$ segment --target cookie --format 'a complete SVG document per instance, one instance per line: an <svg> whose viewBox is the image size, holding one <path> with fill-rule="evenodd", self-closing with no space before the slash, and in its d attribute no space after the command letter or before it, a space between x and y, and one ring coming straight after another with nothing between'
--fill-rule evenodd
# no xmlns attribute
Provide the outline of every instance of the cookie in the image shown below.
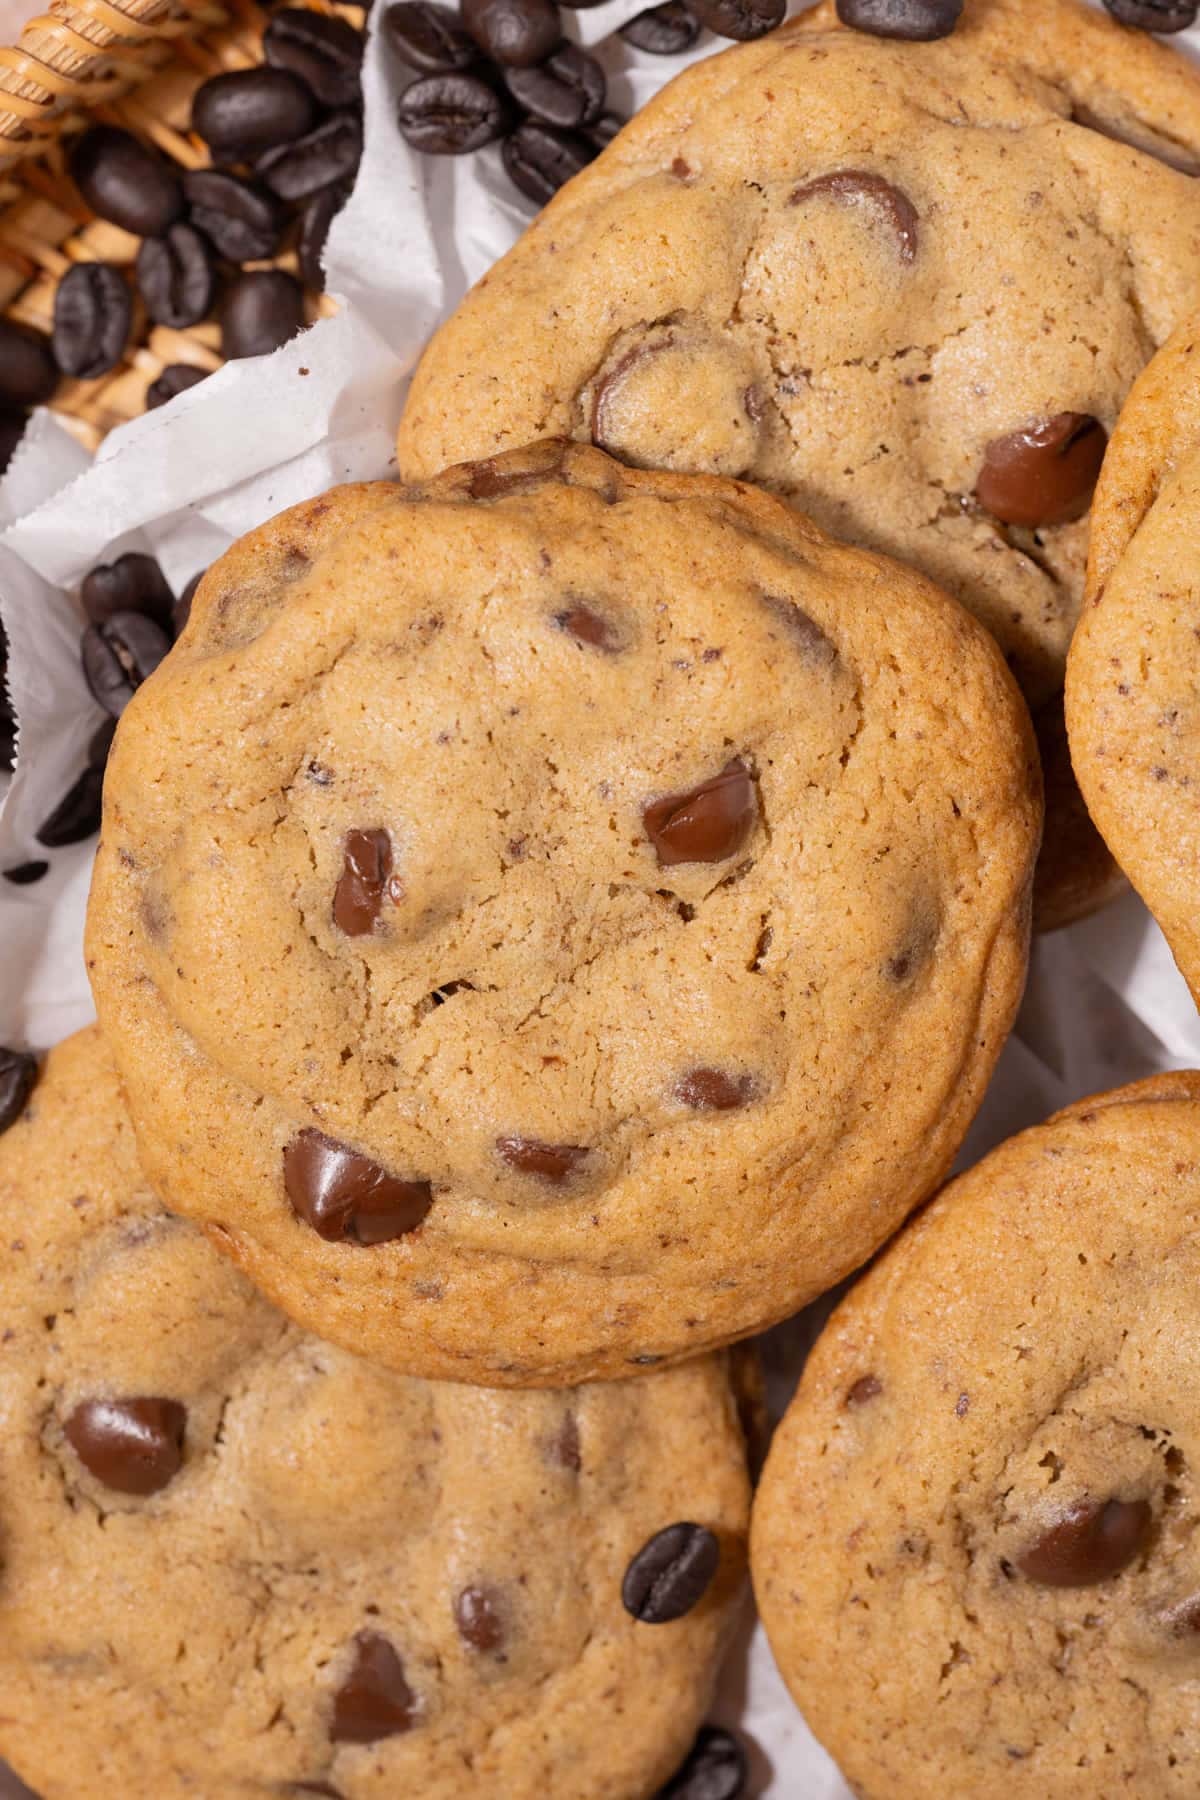
<svg viewBox="0 0 1200 1800"><path fill-rule="evenodd" d="M643 1381L554 1393L508 1394L411 1380L363 1363L290 1325L194 1225L165 1215L140 1176L111 1058L95 1029L56 1049L24 1118L0 1140L0 1201L7 1224L0 1288L0 1515L5 1523L0 1605L0 1752L44 1800L119 1794L137 1800L325 1795L333 1800L496 1800L645 1798L673 1773L704 1713L742 1590L749 1484L726 1358L706 1358Z"/></svg>
<svg viewBox="0 0 1200 1800"><path fill-rule="evenodd" d="M125 1080L147 1170L175 1210L200 1218L280 1306L323 1335L406 1372L521 1386L625 1375L726 1342L789 1314L865 1259L944 1172L977 1105L1011 1021L1025 972L1028 887L1040 823L1035 758L1021 701L987 633L916 573L832 542L781 502L731 482L626 471L593 449L553 443L404 491L388 483L338 490L254 532L212 569L195 598L188 632L124 714L112 756L89 930L91 978Z"/></svg>
<svg viewBox="0 0 1200 1800"><path fill-rule="evenodd" d="M1069 0L970 0L955 34L938 42L902 43L842 28L828 3L680 74L547 209L434 338L415 376L398 439L401 472L415 477L555 431L596 443L633 465L702 470L753 480L794 501L829 532L912 562L966 604L996 635L1036 716L1047 706L1048 754L1084 577L1088 502L1106 441L1131 384L1200 288L1200 74L1178 54ZM1037 923L1061 924L1114 891L1112 863L1069 790L1049 820Z"/></svg>
<svg viewBox="0 0 1200 1800"><path fill-rule="evenodd" d="M1071 758L1090 813L1120 865L1160 923L1193 995L1200 999L1200 842L1195 798L1200 789L1200 585L1194 548L1200 531L1200 315L1184 323L1135 384L1112 439L1096 494L1087 599L1068 662L1067 703Z"/></svg>
<svg viewBox="0 0 1200 1800"><path fill-rule="evenodd" d="M1200 1370L1195 1353L1195 1297L1200 1276L1200 1074L1166 1074L1083 1102L1007 1142L953 1184L887 1251L838 1309L818 1342L772 1448L754 1512L751 1565L760 1609L781 1672L811 1726L864 1800L1021 1800L1180 1800L1193 1794L1200 1739L1195 1680L1200 1654L1200 1576L1195 1537Z"/></svg>

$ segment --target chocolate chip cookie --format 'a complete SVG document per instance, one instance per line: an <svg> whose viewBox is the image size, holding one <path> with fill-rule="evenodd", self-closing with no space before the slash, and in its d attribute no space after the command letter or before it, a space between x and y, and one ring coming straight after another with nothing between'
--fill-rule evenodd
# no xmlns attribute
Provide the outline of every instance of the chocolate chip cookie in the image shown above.
<svg viewBox="0 0 1200 1800"><path fill-rule="evenodd" d="M1060 925L1103 899L1120 879L1072 791L1061 723L1062 671L1082 592L1089 501L1107 439L1131 383L1200 291L1200 77L1180 55L1069 0L971 0L953 37L907 44L845 29L823 4L765 38L703 61L675 79L549 207L436 336L417 372L398 439L401 470L418 476L555 431L595 442L634 466L710 471L754 480L793 500L829 532L913 562L966 604L996 634L1038 721L1048 763L1048 862L1038 882L1037 923Z"/></svg>
<svg viewBox="0 0 1200 1800"><path fill-rule="evenodd" d="M1195 553L1200 527L1200 315L1193 315L1176 332L1135 385L1114 433L1096 494L1085 609L1069 655L1067 689L1071 754L1088 809L1120 864L1159 921L1192 992L1200 999L1200 893L1197 797L1200 793L1200 584Z"/></svg>
<svg viewBox="0 0 1200 1800"><path fill-rule="evenodd" d="M976 1107L1012 1018L1025 967L1028 887L1040 824L1035 758L1024 708L989 636L915 572L833 542L780 501L728 481L628 471L593 449L553 442L407 490L384 484L336 490L251 534L206 575L182 640L125 711L114 748L88 937L94 989L125 1080L147 1171L176 1210L200 1218L278 1304L320 1334L407 1372L522 1386L631 1374L743 1335L793 1311L867 1257L942 1175Z"/></svg>
<svg viewBox="0 0 1200 1800"><path fill-rule="evenodd" d="M0 1511L5 1527L0 1603L0 1752L45 1800L121 1795L133 1800L420 1797L424 1800L624 1800L651 1795L675 1770L702 1716L743 1585L748 1489L742 1438L725 1357L705 1358L641 1382L551 1393L507 1394L410 1380L364 1363L293 1327L193 1225L164 1215L140 1175L109 1052L94 1029L57 1048L22 1121L0 1140L0 1203L7 1228L0 1280Z"/></svg>
<svg viewBox="0 0 1200 1800"><path fill-rule="evenodd" d="M1168 1800L1193 1794L1200 1738L1195 1679L1200 1657L1200 1567L1195 1530L1200 1439L1200 1366L1195 1353L1195 1297L1200 1276L1200 1074L1167 1074L1082 1102L1003 1145L953 1185L897 1240L833 1315L806 1368L798 1394L776 1436L755 1508L751 1562L762 1615L780 1668L806 1718L864 1800L1041 1799Z"/></svg>

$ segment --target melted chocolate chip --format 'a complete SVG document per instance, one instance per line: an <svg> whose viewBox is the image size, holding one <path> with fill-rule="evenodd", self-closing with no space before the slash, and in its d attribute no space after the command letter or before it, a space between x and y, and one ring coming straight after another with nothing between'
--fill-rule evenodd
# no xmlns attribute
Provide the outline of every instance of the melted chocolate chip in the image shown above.
<svg viewBox="0 0 1200 1800"><path fill-rule="evenodd" d="M93 1399L79 1404L64 1424L65 1436L89 1472L106 1487L131 1495L150 1496L168 1485L182 1465L187 1411L178 1401L154 1397L140 1397L118 1400Z"/></svg>
<svg viewBox="0 0 1200 1800"><path fill-rule="evenodd" d="M488 500L529 490L560 473L564 463L566 446L561 440L546 440L537 446L536 466L530 466L529 452L523 460L523 466L506 466L492 458L480 460L471 467L468 491L472 500Z"/></svg>
<svg viewBox="0 0 1200 1800"><path fill-rule="evenodd" d="M408 1684L400 1657L387 1637L372 1631L360 1631L354 1639L354 1661L349 1673L335 1696L330 1733L333 1742L365 1744L410 1730L417 1720L418 1706L416 1697Z"/></svg>
<svg viewBox="0 0 1200 1800"><path fill-rule="evenodd" d="M609 621L591 608L581 602L575 602L569 607L554 614L554 624L562 631L582 644L611 653L618 648L618 635Z"/></svg>
<svg viewBox="0 0 1200 1800"><path fill-rule="evenodd" d="M865 202L884 217L896 240L901 261L911 263L916 259L919 237L919 223L916 209L906 194L879 175L858 169L842 169L814 178L793 191L788 204L796 205L811 197L825 195L850 204Z"/></svg>
<svg viewBox="0 0 1200 1800"><path fill-rule="evenodd" d="M393 864L391 838L385 829L350 831L344 841L343 852L344 866L335 888L333 904L333 919L338 928L349 937L371 933L377 921Z"/></svg>
<svg viewBox="0 0 1200 1800"><path fill-rule="evenodd" d="M680 1522L664 1528L650 1538L629 1564L622 1583L622 1601L627 1611L636 1619L646 1624L663 1624L684 1616L697 1605L712 1581L721 1558L717 1537L708 1529L692 1522Z"/></svg>
<svg viewBox="0 0 1200 1800"><path fill-rule="evenodd" d="M763 604L787 633L806 660L815 666L833 667L839 660L838 648L810 615L796 603L785 597L763 594Z"/></svg>
<svg viewBox="0 0 1200 1800"><path fill-rule="evenodd" d="M394 1240L419 1227L432 1206L432 1190L428 1180L398 1178L372 1160L312 1128L302 1130L283 1151L285 1191L297 1215L327 1241L347 1240L368 1246Z"/></svg>
<svg viewBox="0 0 1200 1800"><path fill-rule="evenodd" d="M1107 436L1101 423L1090 415L1067 412L1030 424L988 443L974 493L980 505L1003 523L1030 528L1045 527L1076 520L1087 510L1106 450Z"/></svg>
<svg viewBox="0 0 1200 1800"><path fill-rule="evenodd" d="M1112 1500L1102 1503L1083 1502L1070 1509L1015 1558L1017 1566L1034 1583L1055 1587L1075 1587L1092 1585L1115 1577L1135 1559L1144 1546L1152 1523L1152 1509L1146 1500L1127 1502Z"/></svg>
<svg viewBox="0 0 1200 1800"><path fill-rule="evenodd" d="M728 1111L744 1106L754 1097L754 1083L751 1077L744 1074L735 1076L716 1068L698 1067L687 1072L676 1084L674 1090L675 1097L694 1110Z"/></svg>
<svg viewBox="0 0 1200 1800"><path fill-rule="evenodd" d="M845 1398L845 1406L853 1408L866 1403L878 1396L882 1391L882 1384L878 1377L871 1372L855 1381L847 1392Z"/></svg>
<svg viewBox="0 0 1200 1800"><path fill-rule="evenodd" d="M751 832L758 810L754 779L744 762L739 757L728 762L720 773L688 791L647 803L642 814L646 832L662 868L691 862L716 863L735 855Z"/></svg>
<svg viewBox="0 0 1200 1800"><path fill-rule="evenodd" d="M551 1458L561 1467L571 1472L579 1472L582 1466L581 1446L577 1418L569 1411L564 1417L560 1431L549 1446Z"/></svg>
<svg viewBox="0 0 1200 1800"><path fill-rule="evenodd" d="M625 353L596 386L592 402L590 428L592 442L600 448L612 449L612 422L609 416L609 404L618 394L626 376L642 361L674 347L675 335L669 331L656 340L640 343Z"/></svg>
<svg viewBox="0 0 1200 1800"><path fill-rule="evenodd" d="M554 1185L562 1185L577 1171L590 1154L586 1147L568 1144L552 1144L537 1140L515 1136L507 1136L496 1139L496 1149L501 1158L520 1173L538 1178Z"/></svg>
<svg viewBox="0 0 1200 1800"><path fill-rule="evenodd" d="M503 1649L508 1634L499 1598L492 1589L472 1585L461 1591L454 1602L454 1617L460 1636L470 1648L480 1653L493 1654Z"/></svg>

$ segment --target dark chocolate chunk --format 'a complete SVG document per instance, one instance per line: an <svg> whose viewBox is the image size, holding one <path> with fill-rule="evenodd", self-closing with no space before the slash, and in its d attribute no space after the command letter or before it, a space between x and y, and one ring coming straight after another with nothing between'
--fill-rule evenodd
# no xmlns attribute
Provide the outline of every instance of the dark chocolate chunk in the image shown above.
<svg viewBox="0 0 1200 1800"><path fill-rule="evenodd" d="M391 837L385 829L351 831L346 837L343 846L343 869L335 888L333 904L334 922L342 932L351 937L370 933L377 922L393 864Z"/></svg>
<svg viewBox="0 0 1200 1800"><path fill-rule="evenodd" d="M352 1667L335 1695L329 1737L336 1743L367 1744L410 1730L417 1721L418 1700L407 1682L402 1661L390 1641L378 1632L365 1630L356 1634Z"/></svg>

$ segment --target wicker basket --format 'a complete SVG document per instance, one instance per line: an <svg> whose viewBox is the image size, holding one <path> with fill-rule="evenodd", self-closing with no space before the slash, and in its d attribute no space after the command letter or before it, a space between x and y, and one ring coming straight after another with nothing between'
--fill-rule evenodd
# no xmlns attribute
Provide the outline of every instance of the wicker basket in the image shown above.
<svg viewBox="0 0 1200 1800"><path fill-rule="evenodd" d="M17 48L0 49L0 312L45 332L50 328L56 279L75 261L104 260L131 266L141 240L87 213L67 172L64 143L94 120L123 125L152 142L186 170L208 165L207 147L188 130L193 92L208 76L261 62L261 37L268 15L251 0L51 0L51 12L28 23ZM171 363L189 363L211 371L221 364L218 326L208 321L183 332L151 325L135 303L135 324L124 360L104 376L87 382L64 378L51 404L85 445L93 450L113 427L144 412L146 387ZM362 24L362 8L319 0L290 0ZM312 319L335 309L330 299L309 300ZM287 248L274 263L295 273L295 252Z"/></svg>

